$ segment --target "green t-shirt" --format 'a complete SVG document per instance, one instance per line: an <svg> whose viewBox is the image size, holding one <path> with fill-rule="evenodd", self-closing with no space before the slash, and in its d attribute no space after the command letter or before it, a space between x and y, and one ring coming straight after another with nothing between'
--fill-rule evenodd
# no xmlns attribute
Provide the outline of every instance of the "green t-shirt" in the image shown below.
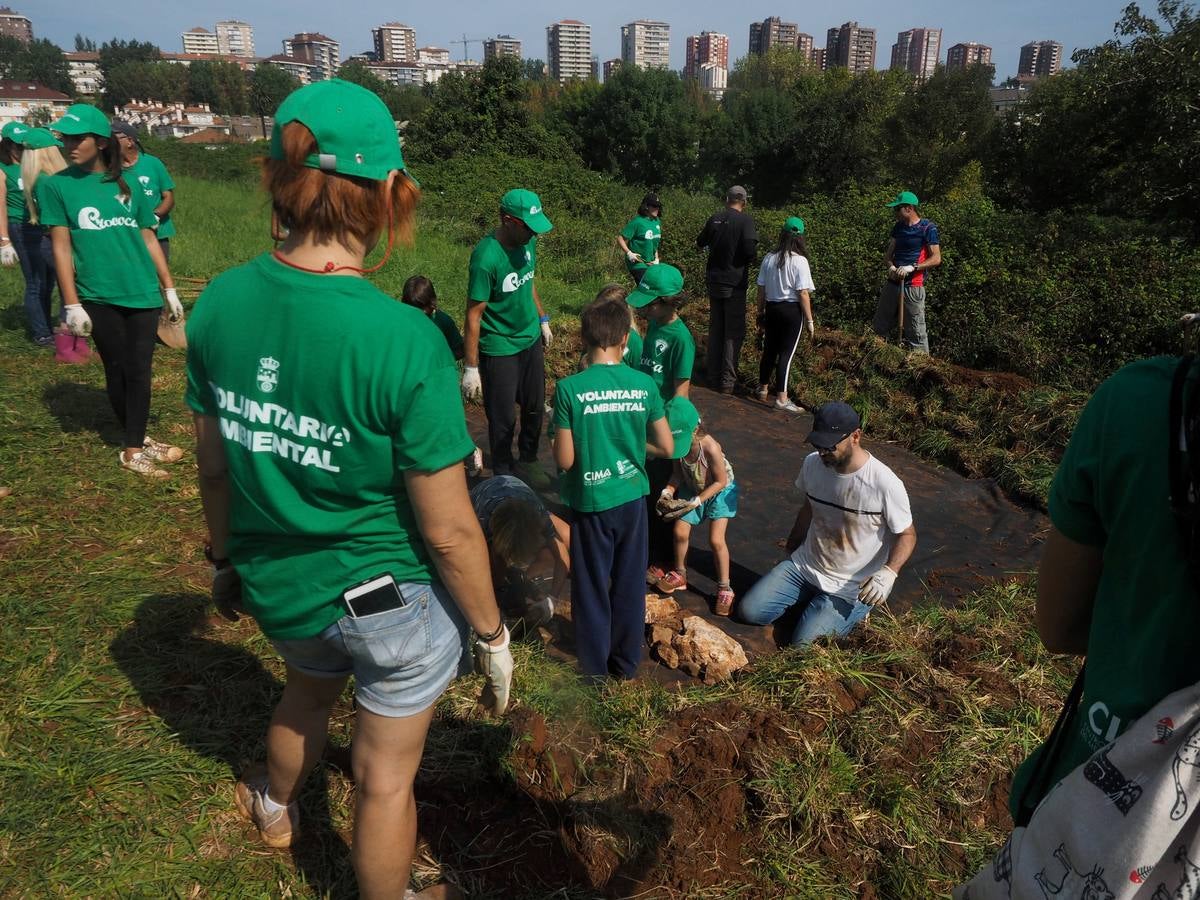
<svg viewBox="0 0 1200 900"><path fill-rule="evenodd" d="M531 239L525 246L508 250L490 233L475 246L469 264L468 300L486 303L480 326L480 350L490 356L510 356L519 353L540 339L540 322L532 291L536 265L536 238Z"/></svg>
<svg viewBox="0 0 1200 900"><path fill-rule="evenodd" d="M26 204L23 181L21 177L19 163L8 164L0 163L0 168L5 176L6 195L5 199L7 215L10 226L10 231L15 229L11 226L24 222L26 218ZM9 236L15 243L16 237L11 234Z"/></svg>
<svg viewBox="0 0 1200 900"><path fill-rule="evenodd" d="M665 401L673 397L676 381L691 380L695 353L694 340L683 320L677 317L673 322L663 325L651 321L643 343L640 369L651 377L658 386L661 397Z"/></svg>
<svg viewBox="0 0 1200 900"><path fill-rule="evenodd" d="M452 353L456 357L460 355L464 345L464 340L453 319L440 309L435 311L432 320L434 324L440 331L444 337Z"/></svg>
<svg viewBox="0 0 1200 900"><path fill-rule="evenodd" d="M639 369L643 348L643 340L641 335L635 328L631 328L628 339L626 349L622 358L623 363L635 369Z"/></svg>
<svg viewBox="0 0 1200 900"><path fill-rule="evenodd" d="M157 157L141 152L133 165L124 168L125 179L133 190L135 180L150 203L152 213L160 205L164 191L173 191L176 187L165 166ZM176 234L171 212L161 217L156 233L160 239L168 239Z"/></svg>
<svg viewBox="0 0 1200 900"><path fill-rule="evenodd" d="M1047 785L1051 787L1170 693L1200 680L1200 655L1195 652L1196 635L1200 632L1200 605L1169 502L1168 451L1168 407L1177 358L1159 357L1127 365L1100 386L1081 415L1055 477L1049 499L1050 520L1065 537L1082 545L1103 548L1103 569L1094 599L1083 697L1073 721L1068 724L1065 745ZM1038 751L1016 772L1011 795L1013 809L1031 774Z"/></svg>
<svg viewBox="0 0 1200 900"><path fill-rule="evenodd" d="M575 453L574 466L560 476L560 498L567 507L580 512L600 512L645 496L649 489L645 466L648 424L663 418L666 413L652 381L644 374L624 365L594 364L579 373L560 380L556 386L553 422L556 429L571 429Z"/></svg>
<svg viewBox="0 0 1200 900"><path fill-rule="evenodd" d="M155 308L163 305L155 269L141 231L154 225L153 211L142 192L130 186L132 196L121 199L119 185L102 174L71 167L62 172L39 178L34 188L41 224L48 227L63 226L69 228L75 271L76 290L82 300L131 308Z"/></svg>
<svg viewBox="0 0 1200 900"><path fill-rule="evenodd" d="M631 251L641 256L645 263L630 262L627 257L627 266L630 271L641 271L654 261L661 239L661 220L637 215L625 227L621 233Z"/></svg>
<svg viewBox="0 0 1200 900"><path fill-rule="evenodd" d="M403 476L409 470L433 472L458 463L474 449L466 429L456 367L436 326L419 310L395 301L360 277L297 272L265 254L217 277L201 295L187 323L187 403L195 412L218 418L228 461L231 535L227 553L243 579L245 604L268 637L283 639L312 637L345 614L339 597L345 588L386 572L398 582L430 583L436 576L407 496Z"/></svg>

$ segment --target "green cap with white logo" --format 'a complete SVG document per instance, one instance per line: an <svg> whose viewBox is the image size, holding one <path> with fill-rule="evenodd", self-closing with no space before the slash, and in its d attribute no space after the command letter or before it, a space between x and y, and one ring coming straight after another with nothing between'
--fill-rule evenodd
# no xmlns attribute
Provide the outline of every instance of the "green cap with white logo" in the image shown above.
<svg viewBox="0 0 1200 900"><path fill-rule="evenodd" d="M669 458L678 459L686 455L690 450L695 431L701 420L699 413L688 397L674 396L665 405L666 418L674 440L673 452Z"/></svg>
<svg viewBox="0 0 1200 900"><path fill-rule="evenodd" d="M903 205L907 205L915 207L919 205L919 201L915 193L908 191L901 191L893 201L886 204L887 207L897 207Z"/></svg>
<svg viewBox="0 0 1200 900"><path fill-rule="evenodd" d="M674 266L660 263L648 266L637 288L626 297L627 304L636 309L643 308L661 297L673 297L682 292L684 284L682 273Z"/></svg>
<svg viewBox="0 0 1200 900"><path fill-rule="evenodd" d="M63 147L62 142L56 139L52 133L47 128L29 128L19 137L14 139L28 149L43 149L51 147Z"/></svg>
<svg viewBox="0 0 1200 900"><path fill-rule="evenodd" d="M83 135L92 134L102 137L111 137L111 127L108 119L97 107L83 103L77 103L68 107L61 118L48 126L50 130L65 135Z"/></svg>
<svg viewBox="0 0 1200 900"><path fill-rule="evenodd" d="M0 130L0 138L7 139L19 143L24 135L30 130L29 126L19 122L8 122Z"/></svg>
<svg viewBox="0 0 1200 900"><path fill-rule="evenodd" d="M288 123L299 122L308 128L316 140L318 150L306 158L305 165L310 168L378 181L386 180L390 172L406 170L394 119L381 99L373 92L356 84L340 79L330 79L301 87L287 96L277 109L270 147L270 158L283 159L282 130Z"/></svg>
<svg viewBox="0 0 1200 900"><path fill-rule="evenodd" d="M543 234L549 232L553 226L551 222L544 213L540 199L536 193L523 189L514 189L507 192L501 199L500 208L501 212L523 221L535 234Z"/></svg>
<svg viewBox="0 0 1200 900"><path fill-rule="evenodd" d="M803 235L805 232L805 222L799 217L794 216L788 218L784 224L784 229L790 233L796 235Z"/></svg>

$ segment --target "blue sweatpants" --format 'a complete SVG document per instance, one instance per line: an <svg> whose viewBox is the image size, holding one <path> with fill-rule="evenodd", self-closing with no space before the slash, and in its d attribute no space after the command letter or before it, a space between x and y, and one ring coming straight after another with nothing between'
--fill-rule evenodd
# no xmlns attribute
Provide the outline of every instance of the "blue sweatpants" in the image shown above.
<svg viewBox="0 0 1200 900"><path fill-rule="evenodd" d="M570 544L572 617L574 623L578 661L583 674L598 677L609 675L625 678L633 678L642 659L645 628L645 572L648 564L647 527L644 501L640 498L601 512L574 512Z"/></svg>

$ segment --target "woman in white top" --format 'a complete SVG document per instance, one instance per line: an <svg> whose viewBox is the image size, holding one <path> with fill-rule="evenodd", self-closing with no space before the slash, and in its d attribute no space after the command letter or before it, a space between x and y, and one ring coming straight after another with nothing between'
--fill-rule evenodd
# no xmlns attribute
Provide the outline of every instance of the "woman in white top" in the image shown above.
<svg viewBox="0 0 1200 900"><path fill-rule="evenodd" d="M781 232L778 248L763 259L757 280L759 328L766 334L761 358L758 397L766 402L773 385L776 395L775 408L793 413L804 411L790 399L787 386L790 367L800 338L805 330L812 336L815 330L809 292L815 290L810 271L804 235L805 223L798 217L787 218Z"/></svg>

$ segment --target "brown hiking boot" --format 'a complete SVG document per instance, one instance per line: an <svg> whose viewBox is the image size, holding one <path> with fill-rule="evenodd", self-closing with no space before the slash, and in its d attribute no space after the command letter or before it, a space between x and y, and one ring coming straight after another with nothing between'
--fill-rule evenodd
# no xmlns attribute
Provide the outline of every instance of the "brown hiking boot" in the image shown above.
<svg viewBox="0 0 1200 900"><path fill-rule="evenodd" d="M292 803L274 813L266 813L263 800L267 790L267 780L265 776L248 779L244 776L235 787L235 802L240 813L256 826L264 843L273 848L286 848L291 846L299 832L299 811L297 803Z"/></svg>

